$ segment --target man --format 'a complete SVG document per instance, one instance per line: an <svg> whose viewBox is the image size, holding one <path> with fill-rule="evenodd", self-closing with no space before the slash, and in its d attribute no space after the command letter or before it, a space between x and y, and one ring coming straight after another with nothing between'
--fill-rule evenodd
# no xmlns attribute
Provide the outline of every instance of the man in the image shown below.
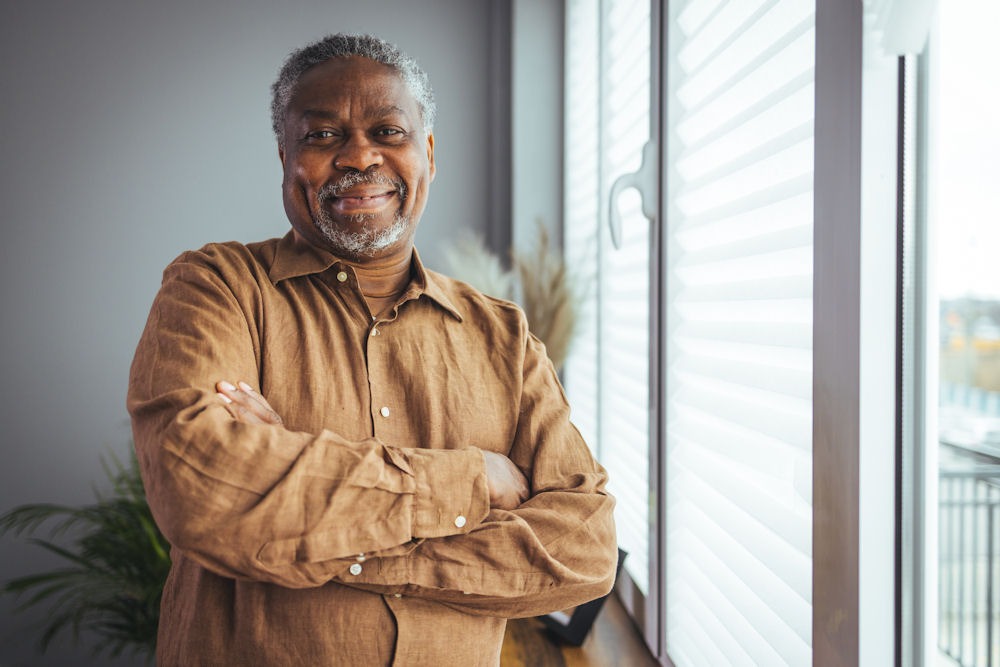
<svg viewBox="0 0 1000 667"><path fill-rule="evenodd" d="M535 615L579 604L609 591L617 558L610 497L603 491L606 477L567 418L569 410L542 345L530 334L520 309L424 268L412 242L434 173L433 101L425 75L413 61L377 38L336 34L291 54L275 83L272 116L284 172L283 198L292 229L285 237L251 245L216 244L182 255L167 268L132 366L128 403L148 498L157 522L172 545L172 569L164 592L157 652L160 665L349 665L497 665L506 618Z"/></svg>

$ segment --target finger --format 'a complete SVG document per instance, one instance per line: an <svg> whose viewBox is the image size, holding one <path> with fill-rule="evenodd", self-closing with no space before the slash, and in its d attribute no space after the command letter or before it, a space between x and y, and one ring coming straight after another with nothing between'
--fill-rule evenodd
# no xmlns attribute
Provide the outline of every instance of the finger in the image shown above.
<svg viewBox="0 0 1000 667"><path fill-rule="evenodd" d="M232 406L233 404L233 400L221 392L217 392L217 396L219 397L227 411L233 417L239 419L238 414Z"/></svg>
<svg viewBox="0 0 1000 667"><path fill-rule="evenodd" d="M264 397L250 385L243 381L239 381L237 384L240 390L241 390L266 412L271 413L276 413Z"/></svg>
<svg viewBox="0 0 1000 667"><path fill-rule="evenodd" d="M224 401L231 412L236 412L240 406L246 407L246 403L248 399L244 392L228 381L219 381L216 385L216 389L219 396Z"/></svg>
<svg viewBox="0 0 1000 667"><path fill-rule="evenodd" d="M515 480L515 484L519 498L519 503L527 500L530 495L530 489L528 481L524 473L511 461L511 468L515 471L513 475Z"/></svg>
<svg viewBox="0 0 1000 667"><path fill-rule="evenodd" d="M232 415L240 421L253 424L282 424L281 419L266 403L256 399L246 391L226 381L219 381L216 386L219 395Z"/></svg>
<svg viewBox="0 0 1000 667"><path fill-rule="evenodd" d="M245 409L262 416L267 412L267 408L261 405L261 402L255 399L253 395L227 381L220 381L216 387L219 393L227 397L236 405L241 406Z"/></svg>
<svg viewBox="0 0 1000 667"><path fill-rule="evenodd" d="M218 394L226 409L234 419L245 423L258 424L262 424L267 423L249 409L243 403L234 400L225 394L220 392Z"/></svg>
<svg viewBox="0 0 1000 667"><path fill-rule="evenodd" d="M282 424L281 416L275 411L264 397L246 382L240 381L238 384L239 388L251 399L258 415L267 422L271 423Z"/></svg>

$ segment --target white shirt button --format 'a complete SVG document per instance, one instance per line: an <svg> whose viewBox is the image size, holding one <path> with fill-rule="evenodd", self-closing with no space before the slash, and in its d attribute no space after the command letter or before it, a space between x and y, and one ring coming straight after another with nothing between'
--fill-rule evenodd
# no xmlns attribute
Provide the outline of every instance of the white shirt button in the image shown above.
<svg viewBox="0 0 1000 667"><path fill-rule="evenodd" d="M346 282L348 278L348 274L344 271L339 271L336 276L338 281L344 283L342 282Z"/></svg>
<svg viewBox="0 0 1000 667"><path fill-rule="evenodd" d="M387 417L390 415L390 411L389 407L385 406L384 406L380 409L380 413L383 417Z"/></svg>
<svg viewBox="0 0 1000 667"><path fill-rule="evenodd" d="M467 522L466 518L462 515L460 515L455 518L454 523L457 528L461 528L465 526Z"/></svg>
<svg viewBox="0 0 1000 667"><path fill-rule="evenodd" d="M356 576L361 574L363 568L359 563L355 563L350 566L349 570L350 574Z"/></svg>
<svg viewBox="0 0 1000 667"><path fill-rule="evenodd" d="M398 593L396 593L392 595L396 598L401 598L402 596L402 594Z"/></svg>
<svg viewBox="0 0 1000 667"><path fill-rule="evenodd" d="M364 554L362 553L357 556L356 559L358 563L362 563L365 562L366 558Z"/></svg>
<svg viewBox="0 0 1000 667"><path fill-rule="evenodd" d="M380 332L378 328L373 328L371 331L371 335L373 336L377 336L380 335Z"/></svg>

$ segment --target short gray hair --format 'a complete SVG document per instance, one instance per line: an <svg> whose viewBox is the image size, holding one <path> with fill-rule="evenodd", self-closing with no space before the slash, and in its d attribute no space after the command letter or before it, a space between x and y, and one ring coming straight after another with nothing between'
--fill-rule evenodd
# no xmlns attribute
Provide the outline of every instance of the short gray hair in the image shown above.
<svg viewBox="0 0 1000 667"><path fill-rule="evenodd" d="M330 59L354 56L363 57L388 66L396 70L418 104L425 132L431 133L435 119L436 109L433 93L426 74L415 61L393 45L375 36L338 33L324 38L292 52L285 61L272 88L271 116L273 129L279 145L284 145L284 127L287 108L298 81L307 70Z"/></svg>

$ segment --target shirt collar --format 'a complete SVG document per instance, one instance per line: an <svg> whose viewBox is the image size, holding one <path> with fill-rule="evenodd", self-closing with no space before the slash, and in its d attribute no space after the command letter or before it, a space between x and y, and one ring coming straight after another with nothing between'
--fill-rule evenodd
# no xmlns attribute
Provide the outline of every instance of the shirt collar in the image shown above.
<svg viewBox="0 0 1000 667"><path fill-rule="evenodd" d="M268 272L269 279L275 284L286 279L322 273L333 267L338 267L346 263L335 255L306 241L291 230L277 242L274 259ZM414 297L427 296L439 305L457 320L461 322L463 318L450 297L447 287L441 276L425 268L414 247L412 266L413 277L409 289Z"/></svg>

